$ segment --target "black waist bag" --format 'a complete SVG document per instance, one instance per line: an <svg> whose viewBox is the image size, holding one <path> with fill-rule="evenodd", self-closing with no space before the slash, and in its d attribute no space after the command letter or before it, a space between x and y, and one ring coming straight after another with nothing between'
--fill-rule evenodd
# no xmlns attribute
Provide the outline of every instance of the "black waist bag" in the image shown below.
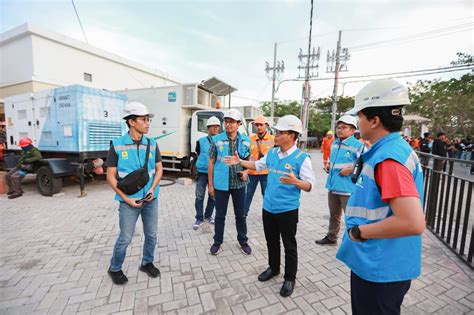
<svg viewBox="0 0 474 315"><path fill-rule="evenodd" d="M136 193L145 187L149 180L148 168L148 164L150 148L150 139L146 139L148 140L146 152L146 156L144 166L130 173L126 176L118 180L117 187L119 189L123 192L128 195L132 195Z"/></svg>

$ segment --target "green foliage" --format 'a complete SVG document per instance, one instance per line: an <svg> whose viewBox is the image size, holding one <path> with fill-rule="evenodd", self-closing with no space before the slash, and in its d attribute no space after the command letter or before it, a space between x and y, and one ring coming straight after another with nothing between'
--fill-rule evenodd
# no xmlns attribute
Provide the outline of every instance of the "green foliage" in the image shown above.
<svg viewBox="0 0 474 315"><path fill-rule="evenodd" d="M465 74L459 79L454 78L447 81L433 80L421 80L409 88L410 96L412 104L406 107L409 113L414 113L429 118L435 131L443 131L450 135L461 135L466 136L474 134L474 76L470 74Z"/></svg>

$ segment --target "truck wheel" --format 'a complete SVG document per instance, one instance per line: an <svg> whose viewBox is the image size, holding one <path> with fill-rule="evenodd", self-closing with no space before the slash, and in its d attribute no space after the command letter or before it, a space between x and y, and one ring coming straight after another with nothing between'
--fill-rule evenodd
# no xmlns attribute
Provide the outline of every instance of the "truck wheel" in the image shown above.
<svg viewBox="0 0 474 315"><path fill-rule="evenodd" d="M36 173L36 181L37 187L40 192L43 196L51 196L57 193L61 190L62 186L62 177L54 177L54 175L51 171L48 166L41 166Z"/></svg>

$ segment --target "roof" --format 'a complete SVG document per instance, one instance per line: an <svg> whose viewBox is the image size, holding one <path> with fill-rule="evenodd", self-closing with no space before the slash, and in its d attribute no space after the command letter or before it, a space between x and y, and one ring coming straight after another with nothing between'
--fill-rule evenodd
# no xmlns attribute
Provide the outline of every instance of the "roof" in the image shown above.
<svg viewBox="0 0 474 315"><path fill-rule="evenodd" d="M0 46L4 45L19 38L29 35L33 35L41 37L65 46L68 46L99 57L121 64L169 81L179 84L182 84L163 72L161 70L145 66L117 55L95 47L86 43L42 28L28 23L25 23L1 34L0 35Z"/></svg>
<svg viewBox="0 0 474 315"><path fill-rule="evenodd" d="M410 115L403 115L404 122L405 121L412 121L417 123L430 122L431 120L425 117L424 117L414 114Z"/></svg>
<svg viewBox="0 0 474 315"><path fill-rule="evenodd" d="M225 96L237 91L237 89L233 87L219 79L215 77L213 77L205 81L201 82L200 86L201 86L215 94L219 96Z"/></svg>

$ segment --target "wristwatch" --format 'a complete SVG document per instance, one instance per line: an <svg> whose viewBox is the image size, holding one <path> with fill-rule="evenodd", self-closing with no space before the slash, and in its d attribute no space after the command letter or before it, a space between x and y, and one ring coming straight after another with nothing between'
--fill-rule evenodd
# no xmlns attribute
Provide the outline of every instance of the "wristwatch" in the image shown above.
<svg viewBox="0 0 474 315"><path fill-rule="evenodd" d="M368 239L362 238L360 228L359 230L359 226L355 226L351 228L348 231L349 234L353 234L351 235L357 240L363 242L367 240Z"/></svg>

